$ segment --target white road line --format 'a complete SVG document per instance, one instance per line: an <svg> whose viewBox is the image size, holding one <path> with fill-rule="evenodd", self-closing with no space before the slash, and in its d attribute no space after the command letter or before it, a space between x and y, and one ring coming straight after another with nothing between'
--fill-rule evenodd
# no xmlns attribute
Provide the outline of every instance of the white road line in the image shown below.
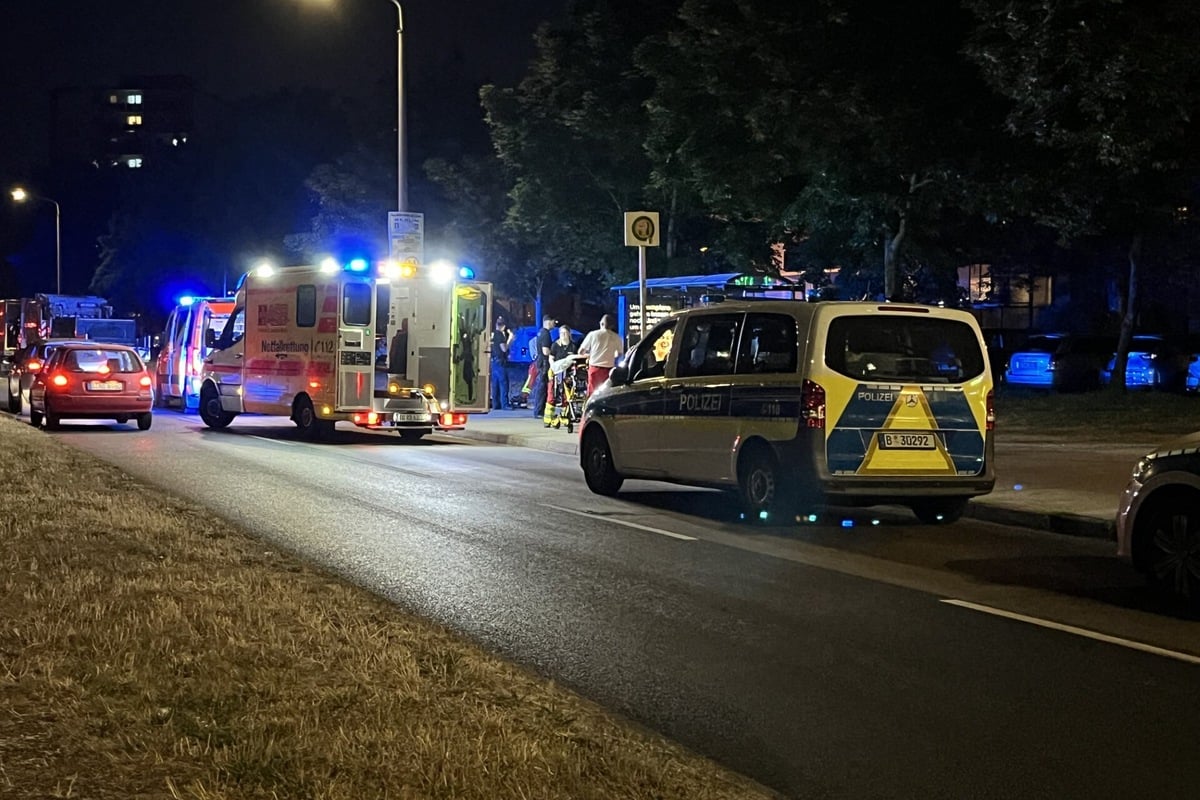
<svg viewBox="0 0 1200 800"><path fill-rule="evenodd" d="M696 538L674 532L603 516L588 512L571 509L549 504L540 504L544 507L598 521L603 521L631 528L654 533L685 541L696 541Z"/></svg>
<svg viewBox="0 0 1200 800"><path fill-rule="evenodd" d="M1080 636L1102 642L1115 645L1200 666L1200 657L1186 653L1166 649L1136 641L1108 635L1086 629L1054 622L1001 609L950 598L942 598L940 602L976 611Z"/></svg>

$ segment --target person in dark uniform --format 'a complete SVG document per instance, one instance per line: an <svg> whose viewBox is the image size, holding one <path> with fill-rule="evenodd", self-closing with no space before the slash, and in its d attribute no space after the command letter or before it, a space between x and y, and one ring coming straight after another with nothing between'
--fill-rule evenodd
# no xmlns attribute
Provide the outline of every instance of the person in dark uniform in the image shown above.
<svg viewBox="0 0 1200 800"><path fill-rule="evenodd" d="M506 409L509 404L509 385L507 371L508 355L514 338L514 334L503 317L497 317L494 330L491 337L490 392L492 409Z"/></svg>
<svg viewBox="0 0 1200 800"><path fill-rule="evenodd" d="M534 417L541 419L544 415L547 396L549 370L552 340L551 330L554 326L555 322L551 316L547 315L542 319L542 327L538 330L536 355L538 372L532 395L534 407Z"/></svg>

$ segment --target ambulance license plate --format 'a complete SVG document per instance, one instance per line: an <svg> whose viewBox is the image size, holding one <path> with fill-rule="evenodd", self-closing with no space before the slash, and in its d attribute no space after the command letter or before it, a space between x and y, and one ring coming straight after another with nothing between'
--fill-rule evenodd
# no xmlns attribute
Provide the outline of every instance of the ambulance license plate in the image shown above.
<svg viewBox="0 0 1200 800"><path fill-rule="evenodd" d="M878 437L879 446L883 449L906 450L929 450L936 449L933 433L909 433L879 432Z"/></svg>
<svg viewBox="0 0 1200 800"><path fill-rule="evenodd" d="M122 388L122 383L119 381L89 381L87 385L88 390L93 391L120 391Z"/></svg>
<svg viewBox="0 0 1200 800"><path fill-rule="evenodd" d="M408 413L398 412L393 414L393 423L410 422L426 422L430 421L430 417L428 413L410 412Z"/></svg>

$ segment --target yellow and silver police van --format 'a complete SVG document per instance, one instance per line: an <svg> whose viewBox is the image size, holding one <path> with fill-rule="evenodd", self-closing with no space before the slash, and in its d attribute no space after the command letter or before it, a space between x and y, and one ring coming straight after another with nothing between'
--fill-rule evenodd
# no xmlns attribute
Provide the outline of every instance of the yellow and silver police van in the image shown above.
<svg viewBox="0 0 1200 800"><path fill-rule="evenodd" d="M715 302L679 311L651 328L586 403L580 427L580 461L589 489L604 496L618 493L626 477L736 490L747 514L760 519L785 519L830 505L905 504L925 523L952 522L961 516L969 499L993 489L993 382L979 325L967 312L917 304L756 300Z"/></svg>

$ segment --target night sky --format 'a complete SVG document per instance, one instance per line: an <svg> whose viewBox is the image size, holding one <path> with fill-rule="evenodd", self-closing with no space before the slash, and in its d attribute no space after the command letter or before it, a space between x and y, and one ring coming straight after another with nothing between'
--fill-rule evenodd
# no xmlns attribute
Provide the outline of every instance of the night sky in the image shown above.
<svg viewBox="0 0 1200 800"><path fill-rule="evenodd" d="M28 174L47 157L47 122L51 90L58 86L111 85L128 75L187 75L206 91L232 99L285 87L317 86L366 97L366 87L388 79L395 83L397 10L390 0L4 0L4 30L0 56L0 108L5 109L0 150L0 182L13 175ZM540 20L560 17L566 0L401 0L404 13L405 78L410 93L420 81L435 81L440 65L460 55L467 75L480 83L515 83L533 52L531 36Z"/></svg>

